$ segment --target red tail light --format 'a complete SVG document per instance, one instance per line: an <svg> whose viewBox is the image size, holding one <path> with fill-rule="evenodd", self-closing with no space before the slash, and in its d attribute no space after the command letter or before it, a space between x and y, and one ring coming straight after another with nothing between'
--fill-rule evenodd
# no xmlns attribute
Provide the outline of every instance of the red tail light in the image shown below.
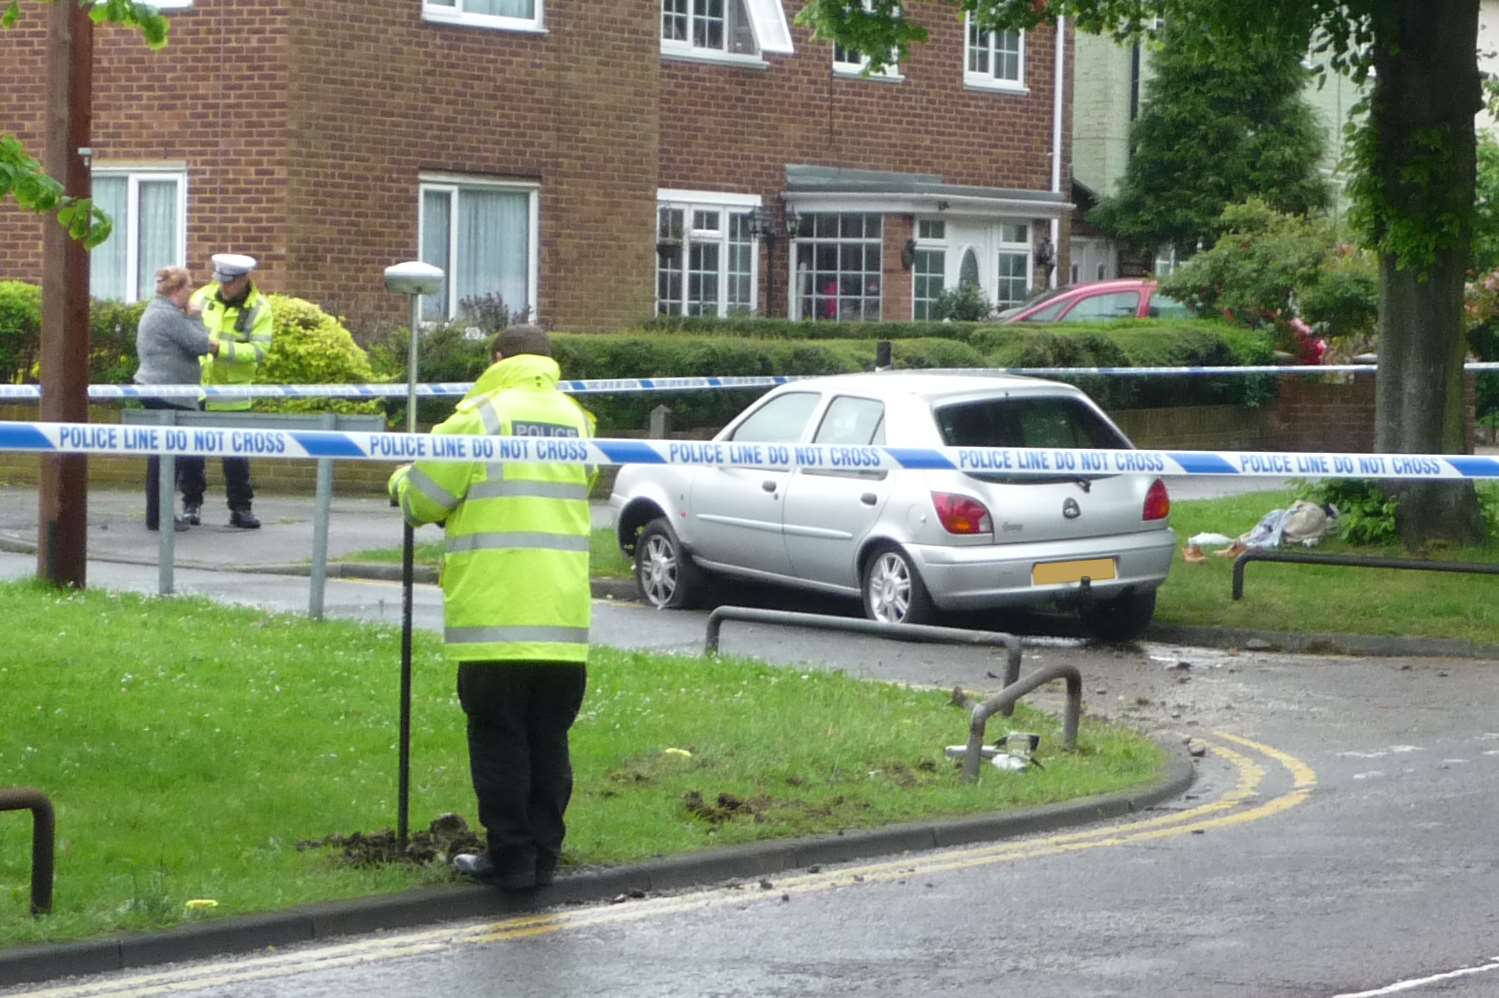
<svg viewBox="0 0 1499 998"><path fill-rule="evenodd" d="M1168 491L1163 481L1158 479L1153 482L1148 491L1144 503L1142 514L1142 519L1147 521L1165 519L1170 513L1170 501Z"/></svg>
<svg viewBox="0 0 1499 998"><path fill-rule="evenodd" d="M967 495L933 492L932 499L940 522L949 533L961 535L993 533L992 521L988 509L979 501Z"/></svg>

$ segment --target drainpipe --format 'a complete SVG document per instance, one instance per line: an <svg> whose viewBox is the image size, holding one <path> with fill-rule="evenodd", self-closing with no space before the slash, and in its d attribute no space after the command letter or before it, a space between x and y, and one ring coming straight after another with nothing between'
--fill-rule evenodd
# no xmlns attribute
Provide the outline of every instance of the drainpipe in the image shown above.
<svg viewBox="0 0 1499 998"><path fill-rule="evenodd" d="M1061 195L1062 175L1064 104L1066 59L1065 37L1066 17L1058 17L1056 24L1055 58L1056 72L1054 91L1052 177L1052 193ZM1060 215L1052 219L1050 225L1050 235L1055 261L1051 269L1049 285L1053 287L1058 286L1062 249L1060 238Z"/></svg>

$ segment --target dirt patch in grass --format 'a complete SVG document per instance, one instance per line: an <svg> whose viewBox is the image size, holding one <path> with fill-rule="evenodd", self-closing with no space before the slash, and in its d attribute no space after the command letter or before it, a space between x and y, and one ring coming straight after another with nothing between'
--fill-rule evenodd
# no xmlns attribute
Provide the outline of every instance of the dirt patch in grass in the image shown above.
<svg viewBox="0 0 1499 998"><path fill-rule="evenodd" d="M459 853L484 851L485 846L460 815L448 813L434 820L426 831L410 834L404 849L399 845L396 832L389 828L370 834L355 832L349 835L331 835L322 839L297 842L297 848L303 850L325 848L339 850L330 857L338 864L359 868L398 863L422 867L434 862L445 863Z"/></svg>

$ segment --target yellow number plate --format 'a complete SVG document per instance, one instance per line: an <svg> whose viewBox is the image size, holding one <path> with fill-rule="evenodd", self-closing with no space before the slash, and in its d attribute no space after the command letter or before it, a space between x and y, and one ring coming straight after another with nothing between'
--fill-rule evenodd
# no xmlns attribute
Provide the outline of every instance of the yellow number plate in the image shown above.
<svg viewBox="0 0 1499 998"><path fill-rule="evenodd" d="M1059 562L1038 564L1033 567L1032 579L1033 585L1050 585L1079 582L1085 577L1093 581L1114 580L1117 576L1116 560L1112 559L1095 559L1089 560Z"/></svg>

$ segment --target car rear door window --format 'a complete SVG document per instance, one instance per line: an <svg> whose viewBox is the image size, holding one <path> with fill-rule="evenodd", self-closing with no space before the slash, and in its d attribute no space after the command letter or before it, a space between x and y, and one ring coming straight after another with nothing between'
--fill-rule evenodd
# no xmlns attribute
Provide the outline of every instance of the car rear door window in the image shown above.
<svg viewBox="0 0 1499 998"><path fill-rule="evenodd" d="M819 426L813 442L822 444L859 445L883 444L884 440L884 405L876 400L843 396L834 399L828 408Z"/></svg>
<svg viewBox="0 0 1499 998"><path fill-rule="evenodd" d="M1135 318L1138 314L1141 293L1137 290L1094 295L1083 299L1064 316L1063 322L1081 322L1125 318Z"/></svg>
<svg viewBox="0 0 1499 998"><path fill-rule="evenodd" d="M1150 317L1181 319L1193 317L1191 310L1183 303L1173 298L1164 295L1156 294L1150 300Z"/></svg>
<svg viewBox="0 0 1499 998"><path fill-rule="evenodd" d="M729 435L728 439L747 442L792 443L800 441L806 426L819 398L819 394L807 392L794 392L781 395L765 403L753 412Z"/></svg>

